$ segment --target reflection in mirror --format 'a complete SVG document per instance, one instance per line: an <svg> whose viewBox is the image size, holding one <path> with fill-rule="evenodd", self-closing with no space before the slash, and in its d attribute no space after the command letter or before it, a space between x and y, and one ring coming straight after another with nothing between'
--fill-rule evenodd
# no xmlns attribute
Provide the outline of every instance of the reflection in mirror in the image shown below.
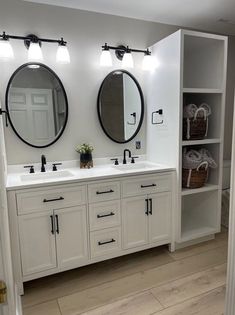
<svg viewBox="0 0 235 315"><path fill-rule="evenodd" d="M108 75L104 80L101 86L98 97L98 114L101 125L106 135L114 141L120 143L124 143L129 141L135 137L141 126L143 119L144 104L142 91L136 79L129 73L123 70L115 70Z"/></svg>
<svg viewBox="0 0 235 315"><path fill-rule="evenodd" d="M67 123L68 111L67 97L63 86L57 75L49 68L43 64L35 63L30 63L22 66L14 72L9 82L6 95L6 104L10 122L17 135L21 140L30 145L36 147L46 147L57 141L62 134Z"/></svg>

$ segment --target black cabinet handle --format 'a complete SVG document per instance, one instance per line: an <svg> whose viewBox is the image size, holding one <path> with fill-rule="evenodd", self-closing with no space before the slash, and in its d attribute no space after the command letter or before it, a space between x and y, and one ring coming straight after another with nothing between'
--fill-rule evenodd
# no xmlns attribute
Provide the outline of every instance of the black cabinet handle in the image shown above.
<svg viewBox="0 0 235 315"><path fill-rule="evenodd" d="M149 214L152 215L152 198L149 199L150 207Z"/></svg>
<svg viewBox="0 0 235 315"><path fill-rule="evenodd" d="M112 212L109 212L111 213L100 215L102 214L98 214L97 217L98 218L102 218L112 216L116 214Z"/></svg>
<svg viewBox="0 0 235 315"><path fill-rule="evenodd" d="M99 241L98 244L100 246L111 243L116 242L116 240L112 238L111 240L102 242Z"/></svg>
<svg viewBox="0 0 235 315"><path fill-rule="evenodd" d="M51 223L51 232L54 236L55 231L54 233L54 216L52 215L50 215Z"/></svg>
<svg viewBox="0 0 235 315"><path fill-rule="evenodd" d="M141 185L141 188L156 187L156 184L152 184L148 185Z"/></svg>
<svg viewBox="0 0 235 315"><path fill-rule="evenodd" d="M148 199L145 199L146 205L145 214L148 215L149 215L149 210L148 203Z"/></svg>
<svg viewBox="0 0 235 315"><path fill-rule="evenodd" d="M56 223L56 231L58 235L59 233L59 224L58 215L55 215Z"/></svg>
<svg viewBox="0 0 235 315"><path fill-rule="evenodd" d="M97 195L102 194L111 193L115 192L111 189L107 191L97 191L96 193Z"/></svg>
<svg viewBox="0 0 235 315"><path fill-rule="evenodd" d="M64 200L64 198L62 197L58 197L60 198L50 199L44 199L43 201L44 203L56 201Z"/></svg>
<svg viewBox="0 0 235 315"><path fill-rule="evenodd" d="M62 163L54 163L52 164L53 168L52 166L52 171L57 171L57 167L58 165L62 165Z"/></svg>
<svg viewBox="0 0 235 315"><path fill-rule="evenodd" d="M26 165L28 166L24 166L24 168L29 168L30 169L29 173L35 173L34 168L34 166L32 165Z"/></svg>

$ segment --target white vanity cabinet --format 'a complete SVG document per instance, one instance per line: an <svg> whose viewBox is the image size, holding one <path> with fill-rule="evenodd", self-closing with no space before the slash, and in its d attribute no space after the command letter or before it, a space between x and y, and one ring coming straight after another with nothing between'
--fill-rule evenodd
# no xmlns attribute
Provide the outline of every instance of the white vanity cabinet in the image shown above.
<svg viewBox="0 0 235 315"><path fill-rule="evenodd" d="M111 176L105 180L96 180L80 183L57 185L45 187L17 189L8 191L9 213L11 229L12 252L15 276L20 294L23 294L23 282L111 258L165 244L173 244L172 222L173 218L172 209L174 194L174 173L170 170L163 172L153 172L147 175L125 175L113 178Z"/></svg>
<svg viewBox="0 0 235 315"><path fill-rule="evenodd" d="M9 192L10 218L12 234L13 244L13 254L16 258L14 264L19 263L19 256L21 264L22 277L25 281L49 274L77 267L88 263L89 258L88 241L87 194L86 185L79 185L66 185L43 188L21 190L14 192ZM15 210L15 215L11 212Z"/></svg>
<svg viewBox="0 0 235 315"><path fill-rule="evenodd" d="M66 208L50 211L28 214L19 216L19 234L22 263L22 267L23 275L25 276L58 267L62 269L76 267L80 264L87 262L88 258L87 233L86 206L78 206L76 207Z"/></svg>
<svg viewBox="0 0 235 315"><path fill-rule="evenodd" d="M56 268L57 263L56 256L56 246L55 237L51 231L51 217L53 220L53 210L48 212L42 212L19 216L18 222L19 224L19 237L21 254L22 264L22 272L24 276L26 276L37 272L41 272L49 269Z"/></svg>
<svg viewBox="0 0 235 315"><path fill-rule="evenodd" d="M107 182L101 182L88 185L89 216L90 220L90 242L91 258L104 257L110 257L110 255L116 255L122 250L121 237L121 213L120 202L121 194L120 196L121 185L121 181L109 181Z"/></svg>
<svg viewBox="0 0 235 315"><path fill-rule="evenodd" d="M163 242L166 243L171 241L172 213L172 178L168 175L155 175L146 177L144 176L135 178L135 179L124 181L123 186L123 197L122 204L123 214L122 218L123 234L123 245L125 249L135 248L135 247L154 244L159 245Z"/></svg>

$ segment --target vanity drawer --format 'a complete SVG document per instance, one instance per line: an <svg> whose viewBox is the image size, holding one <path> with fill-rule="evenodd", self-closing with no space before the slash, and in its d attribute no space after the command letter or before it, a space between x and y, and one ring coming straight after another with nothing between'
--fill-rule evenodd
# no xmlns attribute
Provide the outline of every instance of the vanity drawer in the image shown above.
<svg viewBox="0 0 235 315"><path fill-rule="evenodd" d="M112 229L107 229L100 231L91 232L90 234L91 250L91 257L94 258L96 257L108 255L121 250L121 229L119 228L110 228Z"/></svg>
<svg viewBox="0 0 235 315"><path fill-rule="evenodd" d="M51 210L79 205L85 204L87 199L86 194L86 187L77 185L75 186L65 186L57 188L52 188L54 189L49 188L46 190L32 190L24 192L17 193L18 214L23 214L37 212L45 210Z"/></svg>
<svg viewBox="0 0 235 315"><path fill-rule="evenodd" d="M88 185L88 198L90 203L119 199L120 199L120 183L118 182L104 182L106 183L102 183L92 184Z"/></svg>
<svg viewBox="0 0 235 315"><path fill-rule="evenodd" d="M136 179L131 179L123 181L122 189L122 193L123 197L127 197L139 195L144 195L152 193L168 191L172 190L171 185L171 175L167 174L167 175L163 174L165 175L144 176L140 176L135 178Z"/></svg>
<svg viewBox="0 0 235 315"><path fill-rule="evenodd" d="M89 205L89 209L90 229L91 231L98 230L106 228L108 228L120 225L120 202L119 200L116 200L112 201L108 201L99 203L91 204Z"/></svg>

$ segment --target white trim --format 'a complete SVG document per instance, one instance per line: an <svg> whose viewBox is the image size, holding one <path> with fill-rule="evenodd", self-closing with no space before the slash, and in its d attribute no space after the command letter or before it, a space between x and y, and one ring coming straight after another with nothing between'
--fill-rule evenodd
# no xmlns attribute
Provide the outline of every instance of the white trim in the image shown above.
<svg viewBox="0 0 235 315"><path fill-rule="evenodd" d="M226 302L226 308L225 315L235 315L235 302L234 304L235 296L235 124L234 126L235 120L235 113L234 111L233 126L233 138L232 145L231 178L231 184L230 203L230 207L229 230L229 235L228 258L228 262L227 279Z"/></svg>
<svg viewBox="0 0 235 315"><path fill-rule="evenodd" d="M20 301L16 301L15 288L13 277L11 254L10 237L9 229L8 212L6 190L6 175L7 171L6 164L6 157L4 136L4 132L3 125L2 116L0 116L0 136L1 134L0 143L0 227L1 225L0 234L0 256L2 259L3 269L1 273L3 274L3 279L6 283L7 287L7 303L2 306L3 312L4 315L17 315L21 314L21 310ZM1 109L1 103L0 106Z"/></svg>

